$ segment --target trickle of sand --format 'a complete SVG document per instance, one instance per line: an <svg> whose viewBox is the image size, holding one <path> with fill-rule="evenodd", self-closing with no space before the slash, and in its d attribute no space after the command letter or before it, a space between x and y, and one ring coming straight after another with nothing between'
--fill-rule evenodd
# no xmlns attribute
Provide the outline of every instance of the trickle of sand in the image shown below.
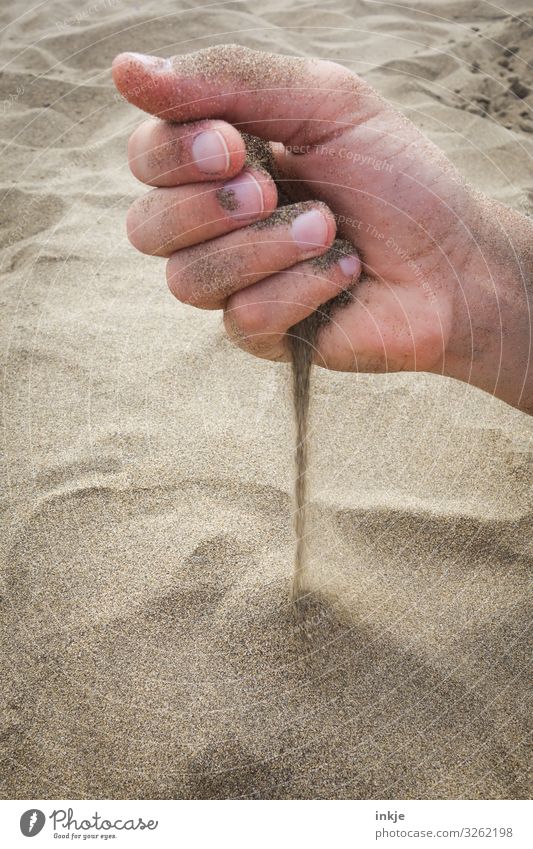
<svg viewBox="0 0 533 849"><path fill-rule="evenodd" d="M291 329L288 339L292 357L292 390L296 437L295 453L294 513L295 549L291 598L296 605L305 594L305 576L307 543L306 536L308 443L308 421L312 364L319 323L319 316L316 312Z"/></svg>
<svg viewBox="0 0 533 849"><path fill-rule="evenodd" d="M320 328L330 320L333 310L349 303L352 298L351 291L345 290L289 330L287 334L288 345L291 352L292 372L292 388L296 443L295 448L294 516L295 548L293 578L291 592L291 599L295 605L299 604L306 594L305 577L307 566L307 546L306 535L308 528L308 428L311 388L312 367ZM331 249L316 261L323 269L354 249L349 244L336 239Z"/></svg>
<svg viewBox="0 0 533 849"><path fill-rule="evenodd" d="M290 329L287 334L287 343L291 352L293 409L295 425L295 445L294 518L295 548L291 599L295 607L302 608L302 601L306 595L305 576L307 565L307 543L306 539L308 503L308 428L312 367L320 328L329 321L333 310L350 302L352 298L351 291L345 290ZM277 181L278 174L269 144L254 136L243 133L247 155L247 164L263 168ZM312 261L315 266L325 271L342 257L354 253L354 247L344 240L336 239L329 250ZM282 221L289 222L305 208L305 203L286 205L289 201L282 195L282 201L273 215L251 226L263 228Z"/></svg>

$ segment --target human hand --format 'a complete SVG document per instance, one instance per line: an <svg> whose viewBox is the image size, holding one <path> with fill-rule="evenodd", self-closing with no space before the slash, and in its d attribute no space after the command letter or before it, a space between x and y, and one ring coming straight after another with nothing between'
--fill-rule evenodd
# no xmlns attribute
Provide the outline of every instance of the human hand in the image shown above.
<svg viewBox="0 0 533 849"><path fill-rule="evenodd" d="M289 359L285 331L358 279L361 258L363 272L350 303L335 312L318 337L315 362L332 369L368 371L419 370L446 374L475 384L527 410L533 402L533 380L529 359L529 299L531 292L531 223L469 188L441 151L362 80L334 63L262 54L231 45L168 60L125 53L115 59L113 73L117 88L129 101L164 120L145 122L131 137L129 151L132 172L141 180L158 188L132 206L128 220L130 239L141 251L170 257L166 270L171 290L181 300L207 309L224 309L226 328L233 341L257 355L278 360ZM278 183L291 199L305 203L271 215L278 201L275 183L262 170L246 168L244 142L239 130L271 141ZM311 260L326 253L336 234L354 245L353 256L322 265Z"/></svg>

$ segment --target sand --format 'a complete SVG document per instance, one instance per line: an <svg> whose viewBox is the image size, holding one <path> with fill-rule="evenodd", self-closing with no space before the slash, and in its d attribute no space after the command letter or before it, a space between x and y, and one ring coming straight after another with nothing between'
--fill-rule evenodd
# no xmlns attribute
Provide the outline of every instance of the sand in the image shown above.
<svg viewBox="0 0 533 849"><path fill-rule="evenodd" d="M466 385L429 376L316 374L310 429L311 515L309 579L321 600L301 629L290 614L292 446L290 367L254 360L225 341L219 315L179 305L166 290L162 260L137 255L125 239L124 214L131 200L144 192L126 170L125 139L141 118L113 90L108 65L119 50L137 50L169 56L228 40L284 53L332 58L362 74L438 143L474 185L528 214L533 212L531 93L518 99L510 87L532 87L533 21L527 0L497 4L462 2L280 4L277 0L199 7L161 0L136 6L112 0L88 5L14 3L2 11L4 70L2 76L2 331L4 452L2 512L1 796L9 798L522 798L530 793L527 766L529 628L528 585L532 554L532 422L528 417Z"/></svg>
<svg viewBox="0 0 533 849"><path fill-rule="evenodd" d="M291 588L291 599L295 606L295 616L300 619L302 603L314 602L313 594L308 591L307 575L310 568L307 540L312 531L308 518L308 512L312 497L308 489L309 465L309 415L315 369L314 363L319 336L322 329L330 320L335 318L335 313L353 301L352 292L347 288L288 330L286 334L287 344L291 354L292 392L295 443L294 452L294 502L292 507L295 543L293 578ZM353 252L353 247L344 240L336 238L330 250L311 261L324 271L344 256Z"/></svg>

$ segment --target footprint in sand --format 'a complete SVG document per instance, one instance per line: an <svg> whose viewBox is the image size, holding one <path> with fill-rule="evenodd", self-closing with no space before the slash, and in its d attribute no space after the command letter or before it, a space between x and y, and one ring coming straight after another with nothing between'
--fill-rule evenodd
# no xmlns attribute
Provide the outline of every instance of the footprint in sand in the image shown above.
<svg viewBox="0 0 533 849"><path fill-rule="evenodd" d="M455 107L483 117L488 117L513 131L533 133L533 16L526 16L521 21L510 17L501 22L491 23L480 33L480 39L463 41L453 51L465 61L471 61L467 83L453 89L456 97L452 103ZM471 59L474 50L476 59Z"/></svg>

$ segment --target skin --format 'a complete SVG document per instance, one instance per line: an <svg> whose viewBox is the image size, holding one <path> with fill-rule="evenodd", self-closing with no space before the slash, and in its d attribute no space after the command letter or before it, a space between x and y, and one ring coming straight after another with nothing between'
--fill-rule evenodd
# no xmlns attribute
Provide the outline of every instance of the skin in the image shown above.
<svg viewBox="0 0 533 849"><path fill-rule="evenodd" d="M531 414L533 410L532 322L530 313L533 300L533 222L474 190L465 182L441 151L365 82L334 62L292 59L226 46L168 60L123 53L113 63L114 82L125 99L154 116L134 131L129 144L130 167L137 178L156 189L132 206L127 219L130 239L143 252L168 257L167 276L172 293L181 301L204 309L222 309L229 338L255 355L275 360L289 360L285 332L340 291L355 283L353 302L336 311L319 336L314 362L327 368L348 371L423 371L441 374L470 383ZM292 201L306 201L304 210L318 209L325 226L319 243L297 245L290 221L257 228L253 222L269 219L277 203L277 186L267 174L246 164L242 131L270 141L278 172L277 182ZM262 194L262 210L238 219L220 202L221 190L230 178L245 172L255 177ZM227 154L220 173L205 173L194 159L194 143L200 132L211 129L225 138ZM360 260L347 277L337 261L322 269L311 260L326 253L336 235L350 242Z"/></svg>

